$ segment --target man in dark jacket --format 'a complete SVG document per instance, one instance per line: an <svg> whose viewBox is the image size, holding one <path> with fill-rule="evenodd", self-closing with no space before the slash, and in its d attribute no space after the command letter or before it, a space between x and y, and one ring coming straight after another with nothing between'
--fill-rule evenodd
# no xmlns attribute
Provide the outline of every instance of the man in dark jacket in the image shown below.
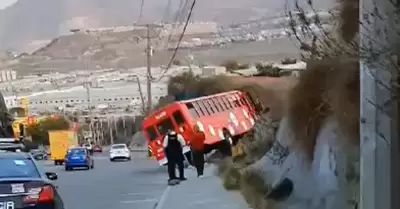
<svg viewBox="0 0 400 209"><path fill-rule="evenodd" d="M178 166L179 174L179 180L183 181L187 179L185 177L184 174L184 162L183 147L186 144L184 140L182 135L178 134L174 131L170 130L164 138L163 145L168 163L167 162L168 167L169 181L178 179L176 176L175 172L176 166Z"/></svg>
<svg viewBox="0 0 400 209"><path fill-rule="evenodd" d="M222 148L222 153L224 156L225 157L232 157L232 142L233 144L232 138L230 132L227 128L223 128L222 131L223 135Z"/></svg>

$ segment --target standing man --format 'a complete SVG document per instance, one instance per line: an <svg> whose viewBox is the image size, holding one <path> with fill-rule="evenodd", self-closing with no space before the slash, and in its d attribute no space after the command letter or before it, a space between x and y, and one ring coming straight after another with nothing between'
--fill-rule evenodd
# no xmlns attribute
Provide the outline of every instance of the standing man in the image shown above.
<svg viewBox="0 0 400 209"><path fill-rule="evenodd" d="M184 173L184 159L182 147L186 144L182 136L183 135L178 134L174 131L173 130L169 130L167 134L164 138L163 145L165 152L166 157L168 161L168 167L169 181L173 180L177 180L176 174L175 172L176 166L178 166L179 174L180 177L179 180L183 181L187 179L185 178Z"/></svg>
<svg viewBox="0 0 400 209"><path fill-rule="evenodd" d="M223 143L222 141L223 153L224 157L232 157L232 147L233 141L230 132L227 128L223 128L222 130L223 136Z"/></svg>
<svg viewBox="0 0 400 209"><path fill-rule="evenodd" d="M194 131L190 138L191 150L192 153L194 166L196 167L198 177L202 178L203 177L204 169L204 148L205 136L204 132L201 131L198 125L194 125L193 129Z"/></svg>

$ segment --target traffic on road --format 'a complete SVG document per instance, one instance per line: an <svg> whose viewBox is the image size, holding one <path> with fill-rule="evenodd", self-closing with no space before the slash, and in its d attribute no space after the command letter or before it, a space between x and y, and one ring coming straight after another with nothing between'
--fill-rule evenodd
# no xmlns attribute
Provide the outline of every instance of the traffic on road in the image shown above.
<svg viewBox="0 0 400 209"><path fill-rule="evenodd" d="M154 207L166 188L165 169L152 162L147 158L146 153L132 153L128 155L124 152L127 147L117 143L107 151L90 155L88 150L83 147L69 148L62 165L55 165L51 160L36 160L34 156L28 152L21 151L23 146L12 139L0 139L0 209L107 209L111 208L120 209L137 208L150 209ZM122 160L113 160L121 158ZM133 160L124 160L132 158Z"/></svg>

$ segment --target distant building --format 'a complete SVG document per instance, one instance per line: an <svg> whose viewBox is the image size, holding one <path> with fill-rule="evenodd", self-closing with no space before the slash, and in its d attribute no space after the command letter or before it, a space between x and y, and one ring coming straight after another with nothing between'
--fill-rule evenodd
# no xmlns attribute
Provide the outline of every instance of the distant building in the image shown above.
<svg viewBox="0 0 400 209"><path fill-rule="evenodd" d="M17 72L13 70L4 70L0 71L0 82L5 82L15 80L17 79Z"/></svg>
<svg viewBox="0 0 400 209"><path fill-rule="evenodd" d="M219 75L227 73L226 72L226 68L224 67L207 67L209 66L202 68L202 76L206 77L210 77Z"/></svg>

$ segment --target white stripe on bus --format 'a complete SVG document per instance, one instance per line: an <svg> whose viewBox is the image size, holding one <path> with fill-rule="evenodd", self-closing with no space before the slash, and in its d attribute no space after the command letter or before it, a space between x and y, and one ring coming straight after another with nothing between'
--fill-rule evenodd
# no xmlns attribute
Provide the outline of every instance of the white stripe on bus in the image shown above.
<svg viewBox="0 0 400 209"><path fill-rule="evenodd" d="M199 121L196 122L196 123L200 130L200 131L204 132L204 128L203 124Z"/></svg>
<svg viewBox="0 0 400 209"><path fill-rule="evenodd" d="M245 121L242 121L242 125L245 130L246 130L247 132L248 128L246 124Z"/></svg>
<svg viewBox="0 0 400 209"><path fill-rule="evenodd" d="M231 135L234 135L235 133L235 132L234 128L230 125L229 124L228 128Z"/></svg>
<svg viewBox="0 0 400 209"><path fill-rule="evenodd" d="M216 136L215 130L210 124L208 127L210 132L212 136Z"/></svg>

